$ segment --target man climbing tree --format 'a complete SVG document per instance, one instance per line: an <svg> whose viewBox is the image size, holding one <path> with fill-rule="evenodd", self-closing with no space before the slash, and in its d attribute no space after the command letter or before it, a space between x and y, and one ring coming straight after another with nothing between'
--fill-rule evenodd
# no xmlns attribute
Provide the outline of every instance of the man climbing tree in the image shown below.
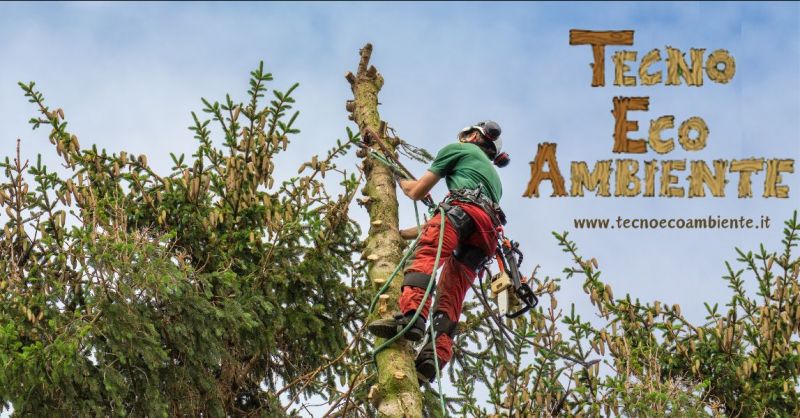
<svg viewBox="0 0 800 418"><path fill-rule="evenodd" d="M411 261L406 268L399 304L399 312L392 318L375 320L367 327L374 335L385 338L392 338L403 330L412 320L423 299L433 272L444 263L433 309L433 326L435 333L435 349L440 369L452 358L452 344L465 295L478 273L497 249L497 230L506 222L499 204L502 193L502 183L493 164L503 168L509 161L508 155L501 152L502 142L500 125L490 120L464 128L458 135L458 142L442 148L427 172L418 180L401 180L400 185L404 193L413 200L423 200L438 181L445 178L450 193L441 205L447 217L445 223L439 212L425 224ZM424 344L415 361L416 369L421 380L432 381L436 375L436 362L432 340ZM408 341L420 341L425 334L425 322L429 315L431 302L428 298L414 324L403 336ZM416 236L416 227L401 231L402 236L408 239ZM440 230L444 224L444 233L440 248ZM439 265L434 265L439 252Z"/></svg>

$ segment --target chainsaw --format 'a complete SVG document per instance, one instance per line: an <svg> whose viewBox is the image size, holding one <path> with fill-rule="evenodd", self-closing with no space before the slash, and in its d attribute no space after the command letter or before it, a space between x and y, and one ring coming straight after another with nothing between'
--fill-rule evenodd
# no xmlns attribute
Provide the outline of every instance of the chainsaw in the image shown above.
<svg viewBox="0 0 800 418"><path fill-rule="evenodd" d="M499 273L492 277L491 290L497 301L500 311L506 318L513 319L527 312L538 304L538 299L519 271L523 259L523 255L519 248L518 242L503 238L499 243L496 253L496 258L498 265Z"/></svg>

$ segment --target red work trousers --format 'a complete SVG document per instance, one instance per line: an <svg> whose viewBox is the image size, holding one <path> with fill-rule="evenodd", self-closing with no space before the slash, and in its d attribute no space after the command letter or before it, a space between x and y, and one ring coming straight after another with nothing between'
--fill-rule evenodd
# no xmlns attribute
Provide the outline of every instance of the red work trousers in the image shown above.
<svg viewBox="0 0 800 418"><path fill-rule="evenodd" d="M439 265L445 264L439 276L436 293L437 312L444 312L452 322L458 322L466 293L475 279L477 272L452 256L454 250L461 244L471 245L480 248L488 258L494 254L497 244L497 232L489 216L477 205L455 201L450 204L461 207L474 221L474 232L465 237L458 237L458 233L450 222L446 222ZM432 276L439 240L439 233L441 226L441 215L438 213L426 223L410 264L405 270L405 274L414 272ZM426 289L412 286L404 286L399 301L400 311L405 314L417 310L423 298ZM439 359L440 368L451 360L453 339L445 333L440 333L436 340L436 352ZM428 318L432 295L427 300L421 314L424 318Z"/></svg>

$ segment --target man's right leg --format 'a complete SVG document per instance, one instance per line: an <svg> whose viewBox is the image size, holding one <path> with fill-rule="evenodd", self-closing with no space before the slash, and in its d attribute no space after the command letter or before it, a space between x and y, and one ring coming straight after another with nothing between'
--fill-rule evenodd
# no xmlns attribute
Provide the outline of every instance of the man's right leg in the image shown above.
<svg viewBox="0 0 800 418"><path fill-rule="evenodd" d="M421 303L432 274L439 242L439 233L441 226L441 215L437 213L426 225L413 256L410 266L406 269L400 297L398 301L400 312L394 318L377 320L369 324L368 328L374 335L385 338L391 338L400 332L410 321ZM450 256L458 243L458 233L448 221L445 226L439 265L445 262ZM404 334L405 338L412 341L418 341L423 337L425 330L424 324L434 295L432 290L423 308L420 316L411 329Z"/></svg>

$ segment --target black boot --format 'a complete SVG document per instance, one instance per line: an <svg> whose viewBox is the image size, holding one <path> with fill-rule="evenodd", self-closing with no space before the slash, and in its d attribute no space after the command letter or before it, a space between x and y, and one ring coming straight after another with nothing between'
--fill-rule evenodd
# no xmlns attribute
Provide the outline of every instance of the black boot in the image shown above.
<svg viewBox="0 0 800 418"><path fill-rule="evenodd" d="M431 383L433 382L436 376L436 366L433 347L429 340L428 340L416 357L415 363L419 384L422 385L426 382Z"/></svg>
<svg viewBox="0 0 800 418"><path fill-rule="evenodd" d="M414 312L410 312L409 314L405 315L398 313L391 319L381 319L374 321L368 325L368 329L373 335L388 339L393 337L401 332L412 320ZM412 326L402 337L407 340L415 342L421 340L425 332L425 319L420 315Z"/></svg>

